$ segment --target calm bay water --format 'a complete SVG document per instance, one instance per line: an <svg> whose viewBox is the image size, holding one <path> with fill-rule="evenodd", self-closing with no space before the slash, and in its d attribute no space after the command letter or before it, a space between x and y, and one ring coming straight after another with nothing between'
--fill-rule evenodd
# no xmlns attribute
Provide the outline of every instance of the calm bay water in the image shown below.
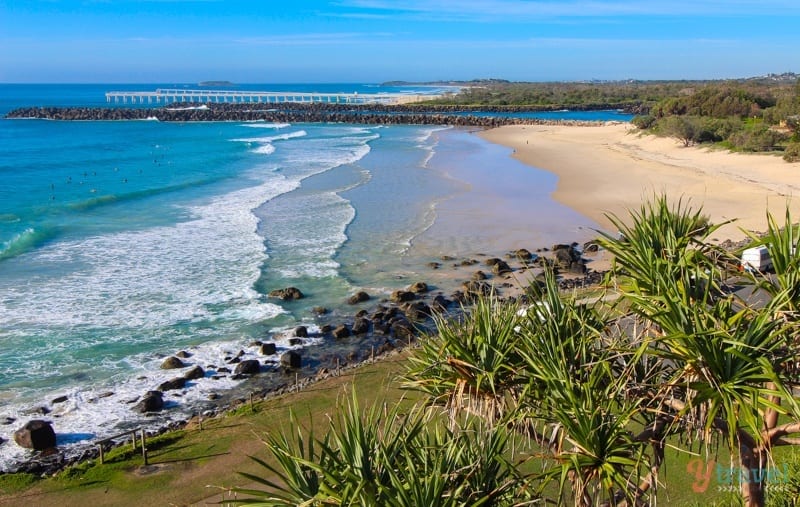
<svg viewBox="0 0 800 507"><path fill-rule="evenodd" d="M197 379L187 389L165 396L168 409L160 419L146 418L132 411L130 401L176 374L158 369L164 357L183 349L193 354L187 362L207 367L240 350L263 361L248 344L259 338L277 342L279 351L294 347L282 333L300 324L316 329L311 307L324 306L345 313L343 301L357 289L379 294L401 287L448 244L409 256L412 245L436 224L436 205L466 190L450 168L457 155L437 158L437 154L491 149L466 132L433 127L326 124L103 122L62 122L35 120L0 120L0 421L15 420L0 427L0 471L31 454L12 443L12 431L36 416L53 421L61 446L68 449L132 426L158 426L170 419L182 419L203 407L209 393L233 388L237 383L228 377ZM150 90L159 85L0 85L0 115L20 106L105 106L105 90ZM430 89L382 88L369 85L258 85L252 89L333 92L435 92ZM297 285L309 296L300 302L285 304L265 296L271 289ZM541 190L545 196L555 181L543 175ZM323 341L314 337L301 345L308 348ZM43 406L52 412L40 417L34 410ZM68 401L55 404L50 401L64 394ZM514 164L503 151L503 163Z"/></svg>

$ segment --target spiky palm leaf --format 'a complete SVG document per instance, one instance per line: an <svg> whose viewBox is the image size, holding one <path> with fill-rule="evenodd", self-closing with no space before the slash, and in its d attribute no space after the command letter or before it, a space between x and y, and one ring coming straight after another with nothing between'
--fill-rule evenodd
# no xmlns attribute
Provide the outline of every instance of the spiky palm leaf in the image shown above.
<svg viewBox="0 0 800 507"><path fill-rule="evenodd" d="M697 290L718 290L717 283L719 272L718 259L728 256L723 250L706 242L707 237L726 223L711 225L700 209L695 211L681 200L671 207L665 194L655 197L653 201L643 203L639 211L631 211L629 223L612 214L607 217L620 232L619 238L601 231L599 243L613 255L614 271L621 276L618 280L625 293L648 296L661 295L665 283L681 282L687 286L683 293L687 299L682 301L690 305L697 299Z"/></svg>
<svg viewBox="0 0 800 507"><path fill-rule="evenodd" d="M518 372L521 364L517 343L520 334L516 331L519 307L516 302L502 302L492 294L479 298L471 308L463 308L463 317L459 319L436 318L437 333L422 340L422 345L409 360L409 367L403 378L403 385L407 388L419 390L427 395L432 403L442 403L449 408L454 419L465 408L489 421L498 421L514 402L515 392L521 382Z"/></svg>
<svg viewBox="0 0 800 507"><path fill-rule="evenodd" d="M403 412L400 403L390 408L374 405L362 411L354 397L331 422L324 438L305 437L299 428L296 440L291 441L283 436L271 436L264 442L276 464L254 458L275 480L248 473L243 475L266 489L234 489L235 494L250 497L236 500L226 500L225 504L238 504L272 506L302 505L306 506L345 505L400 507L424 505L450 506L481 505L519 505L519 501L530 496L523 480L506 459L508 438L502 426L491 426L474 421L454 430L431 418L427 411L417 405ZM296 419L291 422L298 427Z"/></svg>

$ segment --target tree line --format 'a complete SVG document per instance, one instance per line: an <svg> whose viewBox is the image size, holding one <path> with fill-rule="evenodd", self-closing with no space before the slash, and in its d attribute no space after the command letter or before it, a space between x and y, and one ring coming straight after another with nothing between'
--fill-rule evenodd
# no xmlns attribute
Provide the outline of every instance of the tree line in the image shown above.
<svg viewBox="0 0 800 507"><path fill-rule="evenodd" d="M632 123L642 130L679 139L686 146L703 143L715 143L734 151L753 152L782 152L785 160L792 162L800 161L800 79L792 86L755 90L729 85L708 85L696 90L690 90L679 96L662 99L650 108L648 113L634 117Z"/></svg>
<svg viewBox="0 0 800 507"><path fill-rule="evenodd" d="M619 108L637 115L631 121L639 128L654 134L674 137L687 145L713 143L734 151L782 153L787 162L800 161L800 79L793 73L769 78L707 81L645 81L524 83L498 82L466 86L458 93L439 99L435 103L467 106L524 107L534 110Z"/></svg>

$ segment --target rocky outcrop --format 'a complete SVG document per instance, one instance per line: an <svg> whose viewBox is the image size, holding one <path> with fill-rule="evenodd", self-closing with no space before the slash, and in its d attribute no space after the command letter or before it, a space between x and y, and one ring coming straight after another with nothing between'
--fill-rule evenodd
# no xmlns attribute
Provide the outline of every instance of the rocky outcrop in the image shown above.
<svg viewBox="0 0 800 507"><path fill-rule="evenodd" d="M416 293L406 290L397 290L392 292L390 296L390 300L395 303L399 303L411 301L416 298Z"/></svg>
<svg viewBox="0 0 800 507"><path fill-rule="evenodd" d="M179 358L174 356L170 356L163 361L160 367L162 369L177 369L182 368L186 366Z"/></svg>
<svg viewBox="0 0 800 507"><path fill-rule="evenodd" d="M250 359L249 360L245 360L238 363L234 370L234 375L250 375L259 374L261 365L258 360Z"/></svg>
<svg viewBox="0 0 800 507"><path fill-rule="evenodd" d="M428 286L425 282L419 281L414 283L407 288L408 291L417 294L421 294L426 293L430 290Z"/></svg>
<svg viewBox="0 0 800 507"><path fill-rule="evenodd" d="M260 345L260 353L263 355L272 355L276 354L277 350L276 344L274 343L264 343Z"/></svg>
<svg viewBox="0 0 800 507"><path fill-rule="evenodd" d="M134 407L133 409L141 413L156 412L163 410L164 404L163 397L163 393L159 391L148 391Z"/></svg>
<svg viewBox="0 0 800 507"><path fill-rule="evenodd" d="M297 351L291 350L283 354L280 359L280 362L282 366L290 368L300 368L302 364L302 358L301 354Z"/></svg>
<svg viewBox="0 0 800 507"><path fill-rule="evenodd" d="M577 249L577 244L574 243L570 245L553 245L553 251L555 263L558 268L573 274L585 274L587 270L585 263L581 256L581 254Z"/></svg>
<svg viewBox="0 0 800 507"><path fill-rule="evenodd" d="M513 252L512 256L521 261L526 261L531 260L534 256L530 251L524 248L522 248Z"/></svg>
<svg viewBox="0 0 800 507"><path fill-rule="evenodd" d="M202 378L205 376L205 372L203 368L199 366L195 366L192 368L183 375L186 380L193 380Z"/></svg>
<svg viewBox="0 0 800 507"><path fill-rule="evenodd" d="M21 428L14 432L14 439L17 444L22 447L37 450L44 450L52 448L56 446L56 435L51 422L42 420L31 420Z"/></svg>
<svg viewBox="0 0 800 507"><path fill-rule="evenodd" d="M487 260L486 259L485 264L492 267L492 272L496 275L500 275L512 272L512 270L506 261L498 258L491 258Z"/></svg>
<svg viewBox="0 0 800 507"><path fill-rule="evenodd" d="M352 329L352 334L356 335L360 335L368 333L370 328L371 323L369 319L361 317L356 319L353 324Z"/></svg>
<svg viewBox="0 0 800 507"><path fill-rule="evenodd" d="M431 309L424 301L415 301L406 304L403 306L403 310L408 319L415 321L422 321L431 316Z"/></svg>
<svg viewBox="0 0 800 507"><path fill-rule="evenodd" d="M294 287L287 287L289 288L278 289L271 291L268 295L269 297L278 298L282 300L296 300L301 299L305 296L298 288Z"/></svg>
<svg viewBox="0 0 800 507"><path fill-rule="evenodd" d="M332 334L334 338L339 339L345 338L351 336L351 330L345 325L343 324L336 327L332 330Z"/></svg>
<svg viewBox="0 0 800 507"><path fill-rule="evenodd" d="M163 392L164 391L182 389L185 387L187 379L184 377L177 377L164 382L159 385L158 390Z"/></svg>
<svg viewBox="0 0 800 507"><path fill-rule="evenodd" d="M368 293L364 291L359 291L348 299L348 304L353 305L358 304L362 302L369 301L370 297Z"/></svg>

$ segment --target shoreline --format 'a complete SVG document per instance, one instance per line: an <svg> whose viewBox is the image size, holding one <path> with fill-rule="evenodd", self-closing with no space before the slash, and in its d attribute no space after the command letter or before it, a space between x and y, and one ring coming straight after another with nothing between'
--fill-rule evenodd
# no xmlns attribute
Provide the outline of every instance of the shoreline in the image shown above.
<svg viewBox="0 0 800 507"><path fill-rule="evenodd" d="M606 213L625 219L630 209L636 209L653 195L666 193L673 203L680 198L694 210L700 208L715 223L736 219L733 223L720 227L712 241L738 241L747 237L740 229L756 232L766 230L766 211L777 217L783 216L788 202L793 217L800 217L800 180L796 177L800 164L786 162L776 156L764 154L746 154L712 150L703 146L683 147L674 139L643 135L629 123L607 123L596 126L529 125L521 126L503 126L479 132L481 138L513 149L513 157L529 166L551 172L558 177L557 187L551 198L598 222L602 227L613 227Z"/></svg>
<svg viewBox="0 0 800 507"><path fill-rule="evenodd" d="M759 173L766 182L739 182L743 189L733 188L736 192L763 192L777 202L773 214L781 212L785 203L780 192L770 193L764 185L771 181L776 185L782 180L771 180L761 173L778 174L795 170L797 166L769 156L749 156L707 151L701 148L682 149L669 140L638 136L628 133L628 125L615 124L589 127L563 126L515 126L477 132L477 136L493 144L511 149L510 153L503 151L501 156L514 158L523 164L555 174L558 179L556 188L548 197L605 226L609 224L603 213L610 211L624 218L629 207L638 205L657 184L667 182L678 187L690 177L703 181L707 187L717 182L721 192L738 181L721 183L725 172L714 178L716 167L713 162L703 166L703 159L737 160L741 156L747 161L759 160ZM283 369L264 371L222 396L214 411L204 414L211 417L228 412L246 403L248 391L259 400L298 391L318 380L334 375L341 364L342 370L372 361L369 344L377 361L417 340L420 336L400 335L394 330L378 332L378 325L393 327L392 318L399 315L403 321L396 331L406 332L420 310L420 303L433 307L437 296L442 294L457 306L458 302L449 292L434 290L426 294L418 294L409 302L388 302L383 298L352 307L352 312L321 318L318 323L330 326L325 336L337 325L345 325L352 329L359 315L369 317L372 327L368 334L349 337L337 342L343 347L337 351L310 348L303 351L304 365L301 369ZM518 245L498 244L494 252L476 253L441 259L441 267L433 267L418 279L429 282L445 275L453 284L470 283L474 286L482 282L472 276L481 269L506 299L522 294L521 287L535 272L511 253ZM571 282L581 286L591 282L591 277L606 270L609 262L602 254L586 255L590 277L571 276L564 278L566 289ZM475 207L470 213L480 210L473 188L450 203L455 218L470 223L462 214L467 206ZM699 204L695 199L711 195L715 212L743 211L746 207L724 208L726 200L714 193L697 194L684 191L682 195L690 199L693 206ZM493 254L511 264L512 272L491 274L493 267L486 262ZM549 244L531 238L527 248L542 248L540 256L550 257ZM157 434L192 424L191 418L180 423L163 425ZM559 236L566 241L581 240L574 232L562 231ZM502 193L497 193L484 200L484 204L497 202ZM514 182L525 182L530 175L513 174ZM745 223L753 223L765 213L762 209ZM346 357L347 349L352 347L360 351L354 356ZM68 460L54 465L58 470L73 462ZM595 170L586 174L587 159ZM93 458L91 454L82 454L78 461ZM505 208L491 209L496 217ZM728 172L739 166L730 161ZM646 168L635 172L637 163ZM751 210L759 203L750 203ZM377 318L380 312L387 318ZM467 229L453 231L466 233Z"/></svg>
<svg viewBox="0 0 800 507"><path fill-rule="evenodd" d="M320 382L395 356L412 348L427 334L435 330L434 315L439 314L446 318L456 318L480 296L493 294L501 300L524 302L527 285L541 272L543 260L557 262L553 251L549 247L540 249L527 260L522 254L525 250L507 250L504 255L496 257L481 253L470 256L441 258L441 267L431 267L430 278L437 271L444 272L458 288L450 293L435 285L426 287L425 277L403 289L395 290L389 297L371 298L365 303L355 303L348 314L321 314L316 321L321 330L307 334L304 325L287 332L294 337L314 337L334 341L325 347L313 344L279 354L281 360L276 364L262 364L256 372L240 374L233 372L242 382L228 389L217 391L204 408L198 407L191 416L182 419L162 420L156 427L138 428L150 438L189 427L202 426L202 421L224 416L248 404L299 393ZM93 438L74 446L45 449L14 463L0 474L28 473L44 477L51 476L68 467L101 457L97 446L102 442L105 451L131 444L129 440L120 437L135 430L130 427L118 432L117 437ZM578 255L586 269L584 274L571 273L562 264L559 285L564 292L597 286L608 266L602 253L586 253ZM172 380L192 380L191 373L200 366L184 355L185 351L175 351L169 359L185 360L183 366L169 367L176 375ZM222 359L221 368L211 367L201 373L223 376L246 361L237 357ZM159 387L130 402L143 402L153 391L169 396L173 389L192 389L181 382L178 387ZM65 434L57 430L57 420L44 413L26 420L43 420L52 425L56 436ZM299 366L289 365L292 355L303 363ZM260 341L249 345L250 353L262 346ZM159 408L146 415L157 416L163 409ZM17 445L10 441L0 441L1 445ZM366 326L367 331L356 331L359 325ZM336 335L339 329L346 329L346 334ZM575 243L562 247L574 250ZM165 399L163 410L170 410Z"/></svg>
<svg viewBox="0 0 800 507"><path fill-rule="evenodd" d="M513 160L508 149L479 139L472 130L446 129L436 134L449 137L440 146L444 153L411 170L423 181L431 178L432 172L446 173L460 182L459 191L436 203L437 222L414 239L405 256L388 258L388 263L377 266L385 269L387 284L355 284L357 289L368 290L370 302L349 306L343 300L291 302L285 304L300 317L298 322L284 330L275 330L239 349L226 347L219 356L200 355L192 348L170 350L169 355L188 355L187 368L147 373L143 382L164 393L165 418L146 430L156 432L180 427L192 416L183 414L191 397L192 411L209 416L235 408L252 394L256 398L278 394L300 379L317 377L319 372L362 361L371 356L406 345L408 330L418 325L419 314L434 306L436 296L442 296L451 302L449 309L457 312L460 301L455 296L456 292L482 291L481 283L493 283L503 297L515 297L536 273L524 267L512 252L520 248L546 253L555 244L587 241L590 230L573 231L571 218L584 219L568 207L552 204L548 196L556 180L544 171L529 171L525 165ZM70 404L86 401L69 393L67 405L53 402L55 396L30 404L38 412L7 421L15 428L32 418L51 420L63 450L72 444L64 436L89 434L88 429L71 430L58 420ZM260 351L262 342L277 341L281 354L286 343L302 348L302 368L288 370L277 364L280 353L267 357ZM231 388L213 386L217 380L235 376L238 363L252 359L261 361L260 373ZM419 295L412 301L390 302L390 288L408 287L415 282L425 282L432 290L426 295ZM155 387L181 379L190 368L202 367L206 385L201 393L193 379L185 378L187 387ZM124 398L116 389L103 403L124 400L125 406L140 402L145 397L143 389ZM535 238L537 223L528 219L536 215L547 216L551 235ZM512 273L493 273L493 266L486 262L498 257L512 266ZM354 332L360 317L367 317L368 333ZM92 455L68 450L68 457L54 466L69 464L73 456L79 454L84 458ZM345 325L352 333L343 338L336 337L333 330ZM333 307L319 315L315 314L311 303ZM586 266L594 272L601 268L593 256ZM587 285L588 280L572 275L569 282ZM7 437L0 445L15 446L13 440ZM82 438L76 449L94 441ZM213 399L195 401L204 394L213 395ZM182 413L170 415L177 402ZM485 278L475 278L479 271L485 272ZM321 341L327 345L320 347L312 345ZM297 329L307 326L302 334ZM542 184L542 175L549 181ZM383 313L380 305L388 307Z"/></svg>

